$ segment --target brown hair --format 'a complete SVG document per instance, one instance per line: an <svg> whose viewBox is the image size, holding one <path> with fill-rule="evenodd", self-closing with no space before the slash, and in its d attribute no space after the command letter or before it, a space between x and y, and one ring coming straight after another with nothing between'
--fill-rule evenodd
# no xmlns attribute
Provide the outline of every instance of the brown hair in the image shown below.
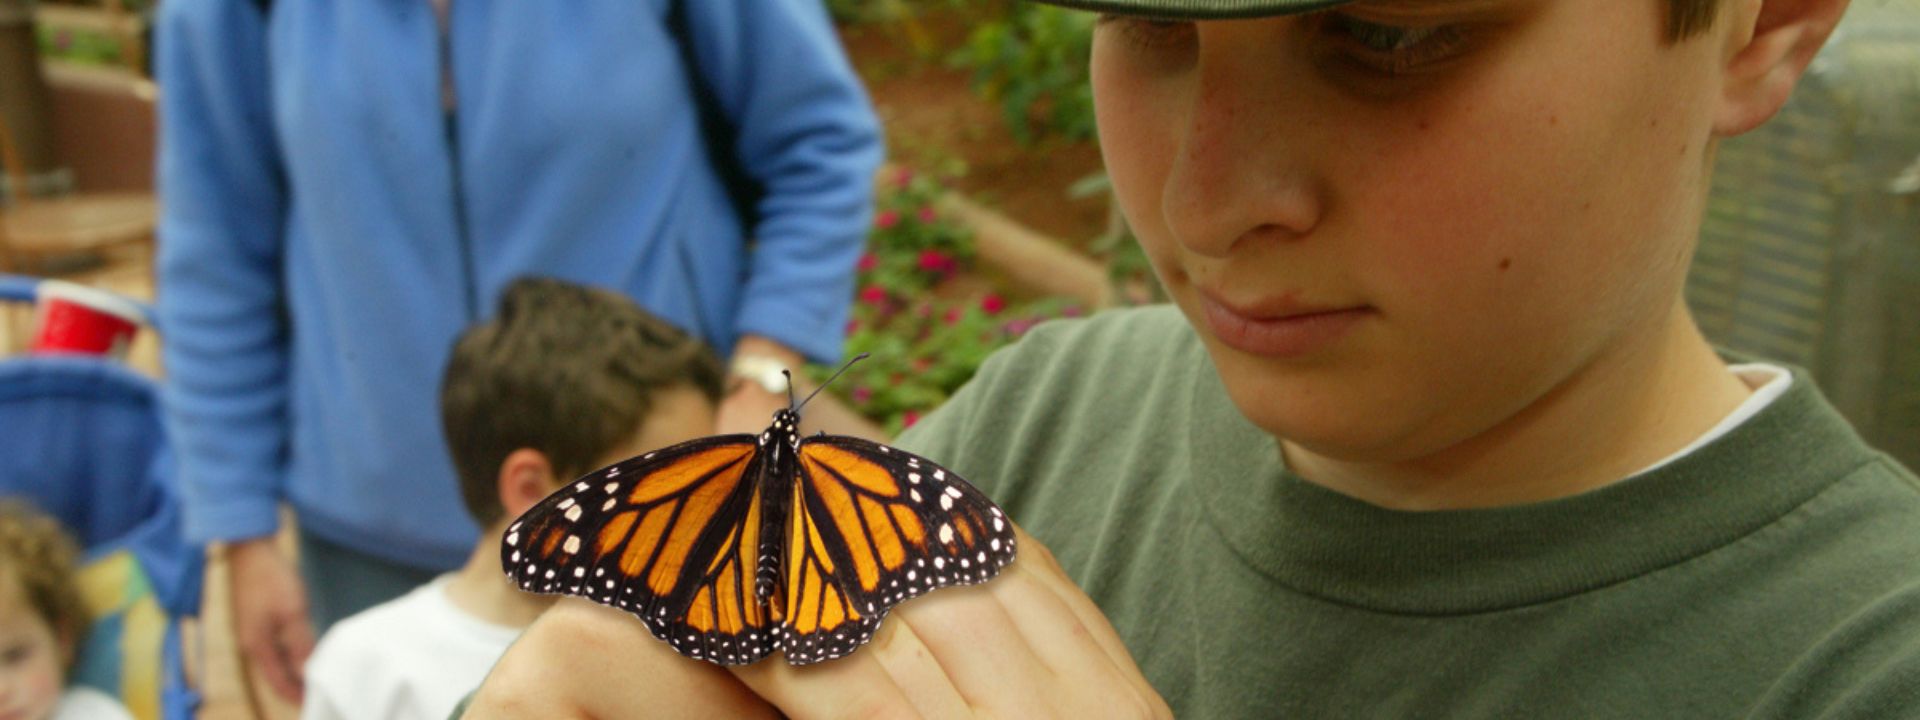
<svg viewBox="0 0 1920 720"><path fill-rule="evenodd" d="M0 588L16 587L30 608L51 627L57 640L65 647L65 662L71 664L90 620L82 600L76 578L77 544L56 521L25 502L0 499Z"/></svg>
<svg viewBox="0 0 1920 720"><path fill-rule="evenodd" d="M1705 31L1713 24L1719 10L1720 4L1719 0L1666 0L1669 8L1668 35L1673 42L1683 40Z"/></svg>
<svg viewBox="0 0 1920 720"><path fill-rule="evenodd" d="M724 370L711 348L616 293L547 278L523 278L512 283L502 294L495 318L469 329L456 341L442 382L440 400L443 428L468 510L482 526L492 525L505 513L498 498L498 470L509 454L522 447L544 452L558 477L567 478L595 469L595 462L636 432L649 411L655 391L688 384L717 403L722 394Z"/></svg>

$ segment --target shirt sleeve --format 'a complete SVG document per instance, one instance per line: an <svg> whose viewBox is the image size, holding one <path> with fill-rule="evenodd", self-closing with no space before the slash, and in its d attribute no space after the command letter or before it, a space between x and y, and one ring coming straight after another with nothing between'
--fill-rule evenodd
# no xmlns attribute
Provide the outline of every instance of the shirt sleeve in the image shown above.
<svg viewBox="0 0 1920 720"><path fill-rule="evenodd" d="M856 262L864 244L872 210L872 179L883 156L879 124L822 5L816 0L676 0L686 14L687 38L698 74L735 127L735 152L746 172L766 189L757 206L758 224L750 231L754 241L736 333L767 336L818 361L831 362L840 356L852 299Z"/></svg>
<svg viewBox="0 0 1920 720"><path fill-rule="evenodd" d="M281 271L285 194L271 121L265 20L257 4L232 0L170 0L160 6L156 26L155 71L161 87L158 184L162 201L156 265L159 323L168 378L165 397L167 430L180 458L187 535L196 542L243 539L271 534L277 526L276 508L283 489L287 430L288 354Z"/></svg>
<svg viewBox="0 0 1920 720"><path fill-rule="evenodd" d="M1784 720L1789 718L1831 720L1862 720L1886 718L1920 718L1920 614L1920 584L1911 584L1865 607L1801 656L1761 699L1749 720Z"/></svg>

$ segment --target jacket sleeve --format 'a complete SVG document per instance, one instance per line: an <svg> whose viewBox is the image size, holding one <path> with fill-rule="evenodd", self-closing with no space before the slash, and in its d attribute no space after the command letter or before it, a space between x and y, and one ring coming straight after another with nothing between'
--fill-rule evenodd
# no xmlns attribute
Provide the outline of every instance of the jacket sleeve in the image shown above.
<svg viewBox="0 0 1920 720"><path fill-rule="evenodd" d="M831 362L840 356L853 292L855 265L863 247L872 210L872 181L883 154L879 125L861 83L846 58L832 24L818 0L670 0L683 5L696 69L736 128L736 153L746 171L767 190L757 206L759 223L751 231L755 243L735 333L764 335L819 361Z"/></svg>
<svg viewBox="0 0 1920 720"><path fill-rule="evenodd" d="M165 397L167 430L179 456L187 535L192 541L237 540L271 534L277 526L277 504L283 492L288 425L288 338L280 276L286 197L271 121L264 17L256 4L242 0L170 0L160 5L155 50L161 131L157 167L161 206L156 267L159 320L167 378Z"/></svg>

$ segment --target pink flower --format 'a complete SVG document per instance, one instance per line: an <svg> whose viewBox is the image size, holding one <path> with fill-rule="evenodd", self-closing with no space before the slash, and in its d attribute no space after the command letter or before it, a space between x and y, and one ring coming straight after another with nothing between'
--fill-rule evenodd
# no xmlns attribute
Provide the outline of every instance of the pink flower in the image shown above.
<svg viewBox="0 0 1920 720"><path fill-rule="evenodd" d="M849 320L845 327L845 334L852 335L858 332L860 328L860 322L856 319L854 320Z"/></svg>
<svg viewBox="0 0 1920 720"><path fill-rule="evenodd" d="M916 411L910 410L906 410L902 416L903 428L912 427L919 419L919 415Z"/></svg>
<svg viewBox="0 0 1920 720"><path fill-rule="evenodd" d="M862 254L857 264L857 270L861 272L868 272L874 270L878 264L878 260L877 256L870 252Z"/></svg>
<svg viewBox="0 0 1920 720"><path fill-rule="evenodd" d="M897 225L900 221L900 217L898 211L886 210L879 213L875 219L875 226L880 229L889 229Z"/></svg>
<svg viewBox="0 0 1920 720"><path fill-rule="evenodd" d="M872 392L870 388L863 386L858 386L853 389L851 393L852 400L857 404L865 404L871 400Z"/></svg>
<svg viewBox="0 0 1920 720"><path fill-rule="evenodd" d="M1001 297L996 294L989 293L981 300L981 309L989 315L997 314L1005 309L1005 302Z"/></svg>
<svg viewBox="0 0 1920 720"><path fill-rule="evenodd" d="M953 259L940 251L932 249L922 250L918 260L919 268L925 271L936 273L944 273L953 269L954 265Z"/></svg>
<svg viewBox="0 0 1920 720"><path fill-rule="evenodd" d="M910 185L914 177L914 171L909 167L900 165L893 178L896 189L904 190Z"/></svg>
<svg viewBox="0 0 1920 720"><path fill-rule="evenodd" d="M888 299L888 294L886 290L878 286L871 285L862 289L860 296L860 301L867 304L876 306L885 304Z"/></svg>
<svg viewBox="0 0 1920 720"><path fill-rule="evenodd" d="M1072 318L1081 317L1084 313L1084 309L1077 305L1070 305L1062 310L1063 317Z"/></svg>
<svg viewBox="0 0 1920 720"><path fill-rule="evenodd" d="M960 307L951 307L943 314L943 322L948 325L956 324L960 319L962 311Z"/></svg>
<svg viewBox="0 0 1920 720"><path fill-rule="evenodd" d="M934 209L930 206L922 206L917 212L917 218L920 223L926 224L930 224L936 221L937 215Z"/></svg>

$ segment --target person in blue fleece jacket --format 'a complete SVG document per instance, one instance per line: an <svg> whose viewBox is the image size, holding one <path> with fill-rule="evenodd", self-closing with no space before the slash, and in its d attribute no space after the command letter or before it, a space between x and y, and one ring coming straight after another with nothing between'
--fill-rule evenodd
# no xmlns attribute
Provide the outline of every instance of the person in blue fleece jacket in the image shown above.
<svg viewBox="0 0 1920 720"><path fill-rule="evenodd" d="M883 155L877 120L818 0L598 0L548 4L489 0L278 0L170 0L159 6L156 55L162 122L159 179L163 203L157 267L170 436L180 452L190 539L219 543L232 569L235 630L248 660L282 696L296 700L316 629L459 565L478 535L461 506L436 420L434 394L452 341L512 278L531 272L623 291L648 309L712 343L741 373L763 379L769 366L838 358L871 205L870 180ZM722 404L720 430L756 432L788 398L768 383L736 382ZM729 136L735 166L765 190L742 219L704 137ZM294 509L301 542L301 570L271 545L282 502ZM729 133L704 134L696 93L704 91L727 121Z"/></svg>

